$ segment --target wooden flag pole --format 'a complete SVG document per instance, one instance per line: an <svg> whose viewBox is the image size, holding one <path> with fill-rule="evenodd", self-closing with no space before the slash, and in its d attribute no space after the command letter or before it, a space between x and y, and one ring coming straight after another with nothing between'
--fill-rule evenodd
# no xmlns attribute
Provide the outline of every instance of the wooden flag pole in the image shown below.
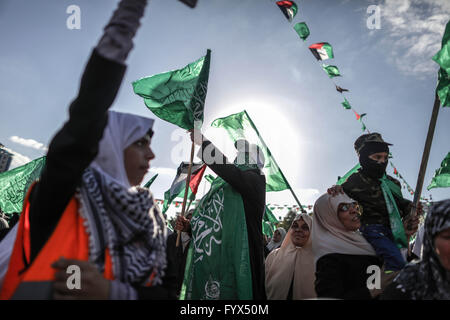
<svg viewBox="0 0 450 320"><path fill-rule="evenodd" d="M194 141L192 141L191 151L190 160L187 176L185 190L183 203L182 208L181 216L185 217L184 216L186 206L188 191L190 181L192 166L194 153L195 147ZM180 246L179 245L181 235L181 231L179 230L177 230L177 234L176 247Z"/></svg>
<svg viewBox="0 0 450 320"><path fill-rule="evenodd" d="M423 153L422 159L420 167L413 200L413 203L409 217L415 217L417 213L417 207L419 203L420 199L426 170L430 152L433 138L436 124L440 106L440 100L436 92L434 105L431 117L426 140ZM408 254L410 254L410 248L409 244L410 236L408 236Z"/></svg>

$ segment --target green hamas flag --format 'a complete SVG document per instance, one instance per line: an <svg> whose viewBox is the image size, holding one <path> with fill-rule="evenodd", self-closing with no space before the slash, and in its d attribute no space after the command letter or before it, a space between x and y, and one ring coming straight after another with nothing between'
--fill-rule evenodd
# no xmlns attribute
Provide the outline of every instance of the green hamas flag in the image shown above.
<svg viewBox="0 0 450 320"><path fill-rule="evenodd" d="M191 219L192 239L186 260L184 279L180 295L180 300L249 300L253 299L251 266L249 256L248 239L244 207L242 197L228 184L222 178L216 178L213 183L209 192L202 198Z"/></svg>
<svg viewBox="0 0 450 320"><path fill-rule="evenodd" d="M443 36L441 50L432 58L435 62L439 64L441 68L445 70L447 74L450 74L450 21L449 21L446 26L445 31Z"/></svg>
<svg viewBox="0 0 450 320"><path fill-rule="evenodd" d="M45 164L46 157L41 157L14 169L4 172L0 174L0 208L10 219L13 213L21 213L24 199L31 184L40 177L41 171Z"/></svg>
<svg viewBox="0 0 450 320"><path fill-rule="evenodd" d="M450 107L450 79L449 75L445 70L441 68L439 71L438 76L438 84L436 90L440 100L442 106L445 107Z"/></svg>
<svg viewBox="0 0 450 320"><path fill-rule="evenodd" d="M294 27L295 30L299 36L303 41L307 41L306 40L310 34L310 31L306 23L304 22L300 22L302 23L297 23Z"/></svg>
<svg viewBox="0 0 450 320"><path fill-rule="evenodd" d="M133 82L133 88L135 93L144 98L145 105L158 117L187 130L194 128L194 122L203 123L203 118L204 104L206 99L210 62L210 52L209 48L205 56L181 69L159 74L141 79Z"/></svg>
<svg viewBox="0 0 450 320"><path fill-rule="evenodd" d="M276 224L279 222L273 214L272 212L266 204L262 223L263 233L265 235L271 237L273 236L273 233L276 229Z"/></svg>
<svg viewBox="0 0 450 320"><path fill-rule="evenodd" d="M211 126L213 127L225 129L233 142L235 142L240 139L244 139L251 143L256 144L262 151L264 156L265 162L263 170L266 178L266 192L275 191L280 191L289 189L289 185L285 178L272 156L270 151L262 140L257 129L245 110L244 111L214 120Z"/></svg>
<svg viewBox="0 0 450 320"><path fill-rule="evenodd" d="M336 185L342 185L348 178L350 176L354 173L358 171L359 168L361 168L361 166L359 163L355 166L348 172L342 177L339 177L337 182Z"/></svg>
<svg viewBox="0 0 450 320"><path fill-rule="evenodd" d="M450 152L449 152L442 162L440 168L436 170L436 171L429 186L428 185L427 190L429 190L433 188L439 188L450 187Z"/></svg>
<svg viewBox="0 0 450 320"><path fill-rule="evenodd" d="M341 103L345 109L350 109L352 108L350 104L347 100L348 99L344 98L345 101Z"/></svg>
<svg viewBox="0 0 450 320"><path fill-rule="evenodd" d="M322 66L324 70L330 78L336 77L341 75L337 66L323 64Z"/></svg>
<svg viewBox="0 0 450 320"><path fill-rule="evenodd" d="M213 175L209 174L204 176L206 177L205 178L208 182L212 184L213 180L214 182L215 177Z"/></svg>
<svg viewBox="0 0 450 320"><path fill-rule="evenodd" d="M149 188L154 181L158 175L159 174L155 174L144 186L144 188Z"/></svg>

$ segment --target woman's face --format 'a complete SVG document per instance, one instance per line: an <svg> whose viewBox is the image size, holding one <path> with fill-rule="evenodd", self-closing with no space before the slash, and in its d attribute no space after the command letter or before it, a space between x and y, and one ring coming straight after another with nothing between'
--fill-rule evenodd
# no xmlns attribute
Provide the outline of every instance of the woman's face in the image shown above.
<svg viewBox="0 0 450 320"><path fill-rule="evenodd" d="M440 261L441 265L448 271L450 271L450 228L447 228L436 235L434 239L434 243L435 249Z"/></svg>
<svg viewBox="0 0 450 320"><path fill-rule="evenodd" d="M355 231L359 229L361 225L359 209L357 203L341 203L338 207L338 218L343 225L346 230L349 231Z"/></svg>
<svg viewBox="0 0 450 320"><path fill-rule="evenodd" d="M279 231L280 230L276 230L273 235L273 241L275 242L279 242L281 239L281 235Z"/></svg>
<svg viewBox="0 0 450 320"><path fill-rule="evenodd" d="M148 171L150 167L150 161L156 157L150 147L151 139L148 134L133 143L124 150L124 162L125 168L129 182L133 186L140 185L145 175Z"/></svg>
<svg viewBox="0 0 450 320"><path fill-rule="evenodd" d="M299 220L294 221L291 227L292 231L291 235L291 239L293 244L298 247L303 247L307 242L309 238L310 234L310 232L308 224L302 219L297 219Z"/></svg>

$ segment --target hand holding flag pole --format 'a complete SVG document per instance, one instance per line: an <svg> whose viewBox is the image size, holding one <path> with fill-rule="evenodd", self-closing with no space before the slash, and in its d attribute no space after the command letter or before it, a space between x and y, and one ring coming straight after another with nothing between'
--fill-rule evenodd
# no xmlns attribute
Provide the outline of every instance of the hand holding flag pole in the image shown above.
<svg viewBox="0 0 450 320"><path fill-rule="evenodd" d="M189 186L190 182L192 167L194 152L195 146L194 141L192 141L191 150L190 160L186 182L185 190L182 208L181 215L182 216L184 217L186 206L188 191ZM181 231L177 229L177 234L176 247L180 246L179 245L181 235Z"/></svg>

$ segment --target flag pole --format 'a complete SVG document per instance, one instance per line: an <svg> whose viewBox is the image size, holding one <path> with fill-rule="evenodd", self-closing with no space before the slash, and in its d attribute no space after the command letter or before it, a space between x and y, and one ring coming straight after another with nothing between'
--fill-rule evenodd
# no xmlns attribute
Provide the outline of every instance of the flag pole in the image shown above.
<svg viewBox="0 0 450 320"><path fill-rule="evenodd" d="M192 141L191 151L190 160L187 176L185 190L182 208L181 216L185 217L184 216L186 206L188 191L191 175L193 159L195 146L194 141ZM181 231L177 229L177 234L176 247L180 246L179 245L181 235Z"/></svg>
<svg viewBox="0 0 450 320"><path fill-rule="evenodd" d="M271 153L269 149L263 139L252 120L246 110L244 110L245 113L250 122L257 134L259 138L264 146L269 152L270 153L275 164L278 168L283 178L286 182L294 198L298 204L301 209L302 213L306 213L306 212L300 202L293 190L288 181L284 175L280 167Z"/></svg>
<svg viewBox="0 0 450 320"><path fill-rule="evenodd" d="M416 187L413 200L413 203L409 217L415 217L417 213L417 207L419 203L422 190L427 165L433 138L436 124L440 106L440 100L436 92L435 100L431 117L424 149L421 163L417 180ZM410 236L408 236L408 253L410 253L410 248L409 244Z"/></svg>

